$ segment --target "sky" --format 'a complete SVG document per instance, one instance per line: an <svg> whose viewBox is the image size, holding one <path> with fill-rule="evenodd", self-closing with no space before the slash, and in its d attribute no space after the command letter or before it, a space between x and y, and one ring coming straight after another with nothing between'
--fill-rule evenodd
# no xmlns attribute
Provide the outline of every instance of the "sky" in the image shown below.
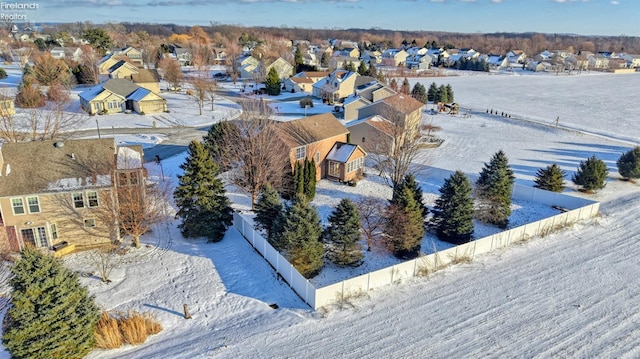
<svg viewBox="0 0 640 359"><path fill-rule="evenodd" d="M94 23L119 22L170 23L186 25L207 25L211 23L234 24L248 26L265 26L334 29L363 28L377 28L395 30L414 30L471 33L515 32L566 33L585 35L613 35L640 36L640 26L636 25L640 17L640 7L637 0L43 0L31 2L0 2L0 20L13 16L14 22L26 21L35 22L65 22L90 21ZM11 5L21 5L27 9L10 9Z"/></svg>

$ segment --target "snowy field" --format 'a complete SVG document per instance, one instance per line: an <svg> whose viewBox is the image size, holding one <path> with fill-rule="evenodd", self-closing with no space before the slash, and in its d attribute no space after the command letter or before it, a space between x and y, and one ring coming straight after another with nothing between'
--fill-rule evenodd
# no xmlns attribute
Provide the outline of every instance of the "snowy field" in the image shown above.
<svg viewBox="0 0 640 359"><path fill-rule="evenodd" d="M640 106L631 99L640 92L640 75L625 75L535 76L465 76L433 79L436 83L450 83L461 106L477 109L471 118L427 115L425 120L443 128L436 134L445 140L442 146L423 156L417 165L424 168L417 175L429 201L434 200L438 185L428 177L430 167L476 174L498 149L506 151L520 184L531 185L536 169L556 162L572 176L579 162L594 154L605 161L611 170L606 189L587 198L602 201L601 216L587 223L577 224L564 231L474 259L473 263L454 266L424 278L416 278L351 299L345 305L312 312L281 280L233 228L221 243L212 244L182 239L174 222L164 224L143 238L144 248L129 252L107 286L94 276L81 278L105 309L132 309L154 313L165 329L140 346L91 353L88 358L291 358L556 357L640 357L640 290L638 265L640 224L636 219L640 198L640 186L620 181L614 164L621 153L640 141ZM322 181L314 203L325 217L342 196L355 197L372 193L390 197L390 191L373 180L350 187ZM185 155L163 160L164 173L174 181ZM65 262L75 270L86 272L90 266L84 254L68 255ZM507 112L540 124L484 114L486 108ZM248 205L244 194L229 194L239 209ZM561 124L584 132L548 126L559 115ZM193 319L182 319L182 304L188 303ZM147 137L140 136L140 142L156 143L150 128ZM570 182L566 194L582 196ZM150 174L157 177L158 165L147 164ZM197 115L182 117L186 124ZM419 79L428 87L432 79ZM271 303L278 303L279 309L270 309ZM122 141L136 141L135 135Z"/></svg>

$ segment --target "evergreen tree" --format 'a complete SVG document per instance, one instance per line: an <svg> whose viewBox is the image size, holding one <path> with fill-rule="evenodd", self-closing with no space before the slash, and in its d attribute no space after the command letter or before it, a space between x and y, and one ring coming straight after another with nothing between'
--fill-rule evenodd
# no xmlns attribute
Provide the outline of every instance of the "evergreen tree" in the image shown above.
<svg viewBox="0 0 640 359"><path fill-rule="evenodd" d="M437 102L448 103L450 103L448 93L448 91L445 85L441 85L438 87L437 94Z"/></svg>
<svg viewBox="0 0 640 359"><path fill-rule="evenodd" d="M410 93L410 85L409 80L405 77L403 81L402 85L400 89L400 93L407 95Z"/></svg>
<svg viewBox="0 0 640 359"><path fill-rule="evenodd" d="M4 79L8 77L8 76L4 68L0 68L0 79Z"/></svg>
<svg viewBox="0 0 640 359"><path fill-rule="evenodd" d="M351 200L344 198L338 205L328 218L329 226L325 229L324 236L329 245L327 251L327 257L333 262L342 266L356 266L361 264L364 256L360 242L360 229L361 225L358 211L355 204Z"/></svg>
<svg viewBox="0 0 640 359"><path fill-rule="evenodd" d="M304 186L302 192L309 201L311 201L314 199L316 190L316 167L314 159L310 161L305 159L304 166Z"/></svg>
<svg viewBox="0 0 640 359"><path fill-rule="evenodd" d="M407 188L403 188L403 190L398 192L386 210L385 216L384 231L386 235L386 247L397 257L403 259L413 258L419 254L422 240L424 236L424 221L420 207L414 198L414 194Z"/></svg>
<svg viewBox="0 0 640 359"><path fill-rule="evenodd" d="M267 239L271 238L271 231L277 218L283 209L278 192L269 184L267 184L262 189L254 210L256 215L254 220L256 224L255 225L257 229L266 231Z"/></svg>
<svg viewBox="0 0 640 359"><path fill-rule="evenodd" d="M6 312L4 333L2 337L3 345L10 353L12 358L82 358L90 352L94 345L94 334L99 317L99 310L86 288L81 286L76 274L65 268L61 262L33 248L26 247L22 253L22 257L12 268L13 277L11 283L13 290L10 309Z"/></svg>
<svg viewBox="0 0 640 359"><path fill-rule="evenodd" d="M223 147L224 140L230 132L236 130L236 128L230 121L221 121L212 125L205 136L203 138L203 144L210 154L216 164L220 165L223 152L226 148ZM230 168L220 168L220 171L225 171Z"/></svg>
<svg viewBox="0 0 640 359"><path fill-rule="evenodd" d="M591 191L604 188L607 175L609 174L605 163L594 155L585 161L581 161L577 171L572 177L572 181L577 185L582 186L583 189L587 191Z"/></svg>
<svg viewBox="0 0 640 359"><path fill-rule="evenodd" d="M427 102L427 95L425 87L419 82L417 82L414 86L411 92L411 96L417 100L421 102L426 104Z"/></svg>
<svg viewBox="0 0 640 359"><path fill-rule="evenodd" d="M389 86L391 89L397 92L398 90L398 86L397 82L395 78L394 78L392 79L391 80Z"/></svg>
<svg viewBox="0 0 640 359"><path fill-rule="evenodd" d="M217 166L202 143L193 140L189 146L187 160L179 167L185 172L177 177L179 182L174 194L174 199L178 209L176 216L183 219L179 226L184 237L207 237L211 243L221 241L227 229L232 223L232 210L222 182L218 177L219 171Z"/></svg>
<svg viewBox="0 0 640 359"><path fill-rule="evenodd" d="M328 68L329 66L329 55L325 52L324 51L321 57L320 63L323 68Z"/></svg>
<svg viewBox="0 0 640 359"><path fill-rule="evenodd" d="M265 80L265 90L268 95L275 96L280 95L281 89L280 84L280 80L277 71L274 66L269 71Z"/></svg>
<svg viewBox="0 0 640 359"><path fill-rule="evenodd" d="M538 169L534 182L535 182L534 187L545 190L555 192L561 192L565 189L564 178L567 173L556 164L555 163L543 169Z"/></svg>
<svg viewBox="0 0 640 359"><path fill-rule="evenodd" d="M305 183L305 176L304 165L300 161L296 161L294 165L294 174L293 172L294 181L293 186L294 184L294 197L304 193Z"/></svg>
<svg viewBox="0 0 640 359"><path fill-rule="evenodd" d="M636 146L635 148L628 151L622 155L620 157L617 161L617 167L619 172L622 177L629 179L633 179L640 178L640 146Z"/></svg>
<svg viewBox="0 0 640 359"><path fill-rule="evenodd" d="M310 278L316 275L320 270L323 264L324 248L320 240L322 233L322 228L319 215L316 209L310 205L307 199L302 195L296 197L291 204L287 208L283 216L280 217L273 227L279 232L274 234L274 238L280 249L284 251L285 258L306 278Z"/></svg>
<svg viewBox="0 0 640 359"><path fill-rule="evenodd" d="M391 202L395 203L399 202L397 198L403 194L404 189L408 189L412 195L415 201L419 207L424 219L428 214L428 208L424 205L423 198L423 192L416 180L413 174L410 173L405 176L400 184L394 188Z"/></svg>
<svg viewBox="0 0 640 359"><path fill-rule="evenodd" d="M358 74L365 76L369 75L369 71L364 61L360 61L360 63L357 69Z"/></svg>
<svg viewBox="0 0 640 359"><path fill-rule="evenodd" d="M343 68L345 70L351 72L355 72L356 70L356 68L352 61L347 61L349 62L344 63Z"/></svg>
<svg viewBox="0 0 640 359"><path fill-rule="evenodd" d="M374 65L374 62L370 60L368 70L368 75L375 78L378 78L378 74L377 70Z"/></svg>
<svg viewBox="0 0 640 359"><path fill-rule="evenodd" d="M438 91L438 87L436 83L434 82L432 82L427 92L427 100L430 102L437 102Z"/></svg>
<svg viewBox="0 0 640 359"><path fill-rule="evenodd" d="M508 159L501 149L491 157L489 164L485 164L476 183L476 194L479 202L477 218L483 222L496 225L502 228L508 227L508 218L511 214L511 196L515 179L513 171L508 163Z"/></svg>
<svg viewBox="0 0 640 359"><path fill-rule="evenodd" d="M294 55L294 61L295 67L296 69L300 67L303 63L303 56L299 46L296 46L295 52Z"/></svg>
<svg viewBox="0 0 640 359"><path fill-rule="evenodd" d="M446 180L440 190L440 197L436 200L433 212L433 222L435 226L438 237L444 241L456 244L468 243L472 238L474 230L473 223L473 209L472 186L465 174L461 171L457 171Z"/></svg>
<svg viewBox="0 0 640 359"><path fill-rule="evenodd" d="M447 84L445 88L446 88L447 97L448 101L448 103L452 103L455 102L454 97L454 93L452 88L450 84Z"/></svg>

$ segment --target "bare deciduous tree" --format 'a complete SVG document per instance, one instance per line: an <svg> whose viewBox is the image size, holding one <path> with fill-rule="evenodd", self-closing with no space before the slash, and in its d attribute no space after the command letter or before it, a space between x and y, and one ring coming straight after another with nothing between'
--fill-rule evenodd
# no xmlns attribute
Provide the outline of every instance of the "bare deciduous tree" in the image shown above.
<svg viewBox="0 0 640 359"><path fill-rule="evenodd" d="M39 84L45 86L50 86L56 84L60 84L68 88L70 87L73 82L73 76L67 64L62 60L54 59L50 53L43 53L36 58L33 68L33 73L34 77Z"/></svg>
<svg viewBox="0 0 640 359"><path fill-rule="evenodd" d="M288 162L289 156L289 150L282 141L279 141L278 123L270 119L271 110L264 102L249 100L242 103L243 111L241 118L233 122L234 126L224 132L221 159L223 168L232 168L226 174L228 180L246 191L250 194L253 206L256 202L260 189L268 183L277 188L281 186L283 178L287 168L291 168Z"/></svg>
<svg viewBox="0 0 640 359"><path fill-rule="evenodd" d="M179 87L184 78L180 65L178 61L170 58L165 58L158 62L159 69L164 79L169 83L171 87L175 88Z"/></svg>
<svg viewBox="0 0 640 359"><path fill-rule="evenodd" d="M122 260L122 256L118 251L118 247L114 243L101 248L94 250L89 253L89 259L95 267L103 283L110 283L111 281L109 278L112 270L121 264Z"/></svg>
<svg viewBox="0 0 640 359"><path fill-rule="evenodd" d="M356 205L360 216L361 226L362 232L367 243L367 251L370 251L380 244L380 240L383 227L384 229L384 214L386 203L383 199L375 197L364 197L356 201Z"/></svg>

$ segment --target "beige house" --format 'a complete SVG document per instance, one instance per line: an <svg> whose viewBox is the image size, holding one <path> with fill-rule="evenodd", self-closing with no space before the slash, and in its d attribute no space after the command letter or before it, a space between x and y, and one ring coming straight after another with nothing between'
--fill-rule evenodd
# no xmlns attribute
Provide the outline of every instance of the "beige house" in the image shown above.
<svg viewBox="0 0 640 359"><path fill-rule="evenodd" d="M160 77L156 69L149 70L147 69L138 69L137 73L131 75L130 78L135 84L139 86L147 89L156 94L160 93L160 89L159 82Z"/></svg>
<svg viewBox="0 0 640 359"><path fill-rule="evenodd" d="M366 153L356 145L348 144L348 129L330 113L324 113L278 124L281 139L290 150L289 156L292 167L296 161L313 160L316 165L317 179L326 178L342 181L348 181L360 178L364 170L364 160Z"/></svg>
<svg viewBox="0 0 640 359"><path fill-rule="evenodd" d="M302 92L312 94L313 90L313 84L326 77L331 73L329 72L318 72L311 71L307 72L301 72L291 77L284 80L283 84L285 88L285 91L295 93Z"/></svg>
<svg viewBox="0 0 640 359"><path fill-rule="evenodd" d="M116 79L121 78L119 79L130 78L133 74L137 74L139 71L138 67L134 66L133 64L128 62L124 60L120 60L108 69L108 73L110 78Z"/></svg>
<svg viewBox="0 0 640 359"><path fill-rule="evenodd" d="M14 99L11 97L0 94L0 116L10 116L15 114L16 113Z"/></svg>
<svg viewBox="0 0 640 359"><path fill-rule="evenodd" d="M342 99L347 97L354 93L354 90L356 86L356 78L358 77L358 73L344 70L336 70L327 77L320 81L316 82L313 86L313 96L325 99L332 103L334 102L338 102Z"/></svg>
<svg viewBox="0 0 640 359"><path fill-rule="evenodd" d="M374 115L369 117L347 123L346 125L351 135L351 143L360 146L370 153L380 153L380 150L392 146L387 146L381 145L389 141L393 141L397 131L393 123L382 116L378 115Z"/></svg>
<svg viewBox="0 0 640 359"><path fill-rule="evenodd" d="M118 240L120 234L116 223L105 223L104 208L113 208L118 186L133 185L141 187L144 181L144 169L142 165L142 150L140 146L128 147L117 146L113 138L57 141L37 141L18 143L5 143L0 149L0 245L3 251L19 251L29 245L41 248L86 247Z"/></svg>
<svg viewBox="0 0 640 359"><path fill-rule="evenodd" d="M162 97L146 88L137 85L132 81L128 79L111 79L87 90L79 94L81 107L90 115L97 114L109 114L134 111L140 114L145 114L165 112L168 110L166 100Z"/></svg>
<svg viewBox="0 0 640 359"><path fill-rule="evenodd" d="M400 122L404 128L405 132L409 135L413 134L417 135L419 133L422 114L423 103L408 95L401 94L397 94L373 103L358 110L358 118L361 119L370 117L376 115L380 115L390 121L395 123Z"/></svg>
<svg viewBox="0 0 640 359"><path fill-rule="evenodd" d="M355 93L344 100L343 105L344 117L342 118L346 121L354 120L359 118L358 110L361 108L383 99L397 94L397 92L376 80L360 85L355 89ZM366 77L360 77L360 79L364 79Z"/></svg>
<svg viewBox="0 0 640 359"><path fill-rule="evenodd" d="M387 49L382 55L382 64L389 66L397 66L405 63L407 58L409 55L405 50L401 49Z"/></svg>
<svg viewBox="0 0 640 359"><path fill-rule="evenodd" d="M97 65L98 71L100 75L109 75L109 69L114 66L114 65L120 61L127 61L128 58L124 57L126 56L113 55L106 55L98 61Z"/></svg>

